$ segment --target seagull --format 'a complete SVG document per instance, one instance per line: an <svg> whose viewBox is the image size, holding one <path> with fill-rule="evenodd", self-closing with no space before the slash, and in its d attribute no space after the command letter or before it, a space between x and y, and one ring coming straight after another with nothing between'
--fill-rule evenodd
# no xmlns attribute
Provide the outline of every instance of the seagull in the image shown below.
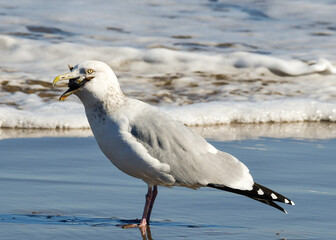
<svg viewBox="0 0 336 240"><path fill-rule="evenodd" d="M62 101L72 94L76 95L84 105L87 118L98 145L107 158L119 169L130 176L143 180L148 186L143 214L139 225L133 224L128 227L146 227L150 222L151 213L158 191L158 186L172 187L177 186L195 189L206 187L214 188L246 196L287 213L277 202L294 205L293 201L274 191L255 182L246 166L235 157L217 149L192 130L156 108L144 102L126 97L121 90L117 78L111 68L103 62L90 60L80 63L74 67L69 66L70 72L56 77L53 82L53 86L60 81L68 80L69 89L60 96L59 100Z"/></svg>

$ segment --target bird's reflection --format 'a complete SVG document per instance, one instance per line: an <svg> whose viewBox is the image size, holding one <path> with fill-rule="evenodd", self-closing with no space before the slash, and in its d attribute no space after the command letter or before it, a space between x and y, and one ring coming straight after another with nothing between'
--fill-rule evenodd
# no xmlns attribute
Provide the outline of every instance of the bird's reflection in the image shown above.
<svg viewBox="0 0 336 240"><path fill-rule="evenodd" d="M140 228L139 227L141 235L143 240L152 240L151 230L150 229L150 225L147 225L147 226Z"/></svg>

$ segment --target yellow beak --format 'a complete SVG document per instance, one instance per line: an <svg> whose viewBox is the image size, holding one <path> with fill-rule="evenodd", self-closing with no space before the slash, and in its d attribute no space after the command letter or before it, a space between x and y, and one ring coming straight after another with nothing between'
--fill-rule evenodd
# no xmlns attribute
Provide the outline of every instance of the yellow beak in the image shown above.
<svg viewBox="0 0 336 240"><path fill-rule="evenodd" d="M56 77L53 81L53 86L55 86L57 82L71 79L72 77L73 79L73 76L71 72L69 73L63 74Z"/></svg>
<svg viewBox="0 0 336 240"><path fill-rule="evenodd" d="M63 74L56 77L53 81L53 86L55 86L57 82L72 79L76 80L78 81L78 83L80 83L79 79L81 78L73 75L73 73L69 72L70 73ZM70 88L60 96L59 101L63 101L64 100L69 96L74 93L80 88L78 87L78 88L70 87L69 85ZM80 85L78 84L78 86Z"/></svg>

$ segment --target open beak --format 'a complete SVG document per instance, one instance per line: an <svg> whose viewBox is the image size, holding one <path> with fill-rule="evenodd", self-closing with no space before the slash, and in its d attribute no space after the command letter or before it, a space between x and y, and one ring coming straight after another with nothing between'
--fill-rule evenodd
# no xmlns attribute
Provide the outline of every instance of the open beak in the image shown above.
<svg viewBox="0 0 336 240"><path fill-rule="evenodd" d="M82 88L85 84L88 81L92 79L92 77L88 77L86 78L79 76L73 76L75 75L71 72L70 72L56 77L53 82L53 86L55 86L57 82L67 80L69 80L68 87L70 88L60 96L59 101L62 101L72 94L76 92Z"/></svg>

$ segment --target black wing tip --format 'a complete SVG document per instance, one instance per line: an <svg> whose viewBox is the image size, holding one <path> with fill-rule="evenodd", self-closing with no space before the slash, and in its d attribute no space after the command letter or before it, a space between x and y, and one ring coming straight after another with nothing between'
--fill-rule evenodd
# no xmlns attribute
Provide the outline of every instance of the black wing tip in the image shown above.
<svg viewBox="0 0 336 240"><path fill-rule="evenodd" d="M295 203L293 201L286 197L264 186L257 183L254 183L253 187L252 192L257 193L261 198L266 199L273 201L281 202L286 204L293 205L294 207Z"/></svg>
<svg viewBox="0 0 336 240"><path fill-rule="evenodd" d="M295 205L295 203L289 199L278 193L257 183L254 183L253 188L252 190L242 190L230 188L226 186L218 184L213 184L211 183L206 186L210 187L243 195L273 207L287 214L288 214L287 211L275 203L274 201L281 202L286 204Z"/></svg>

